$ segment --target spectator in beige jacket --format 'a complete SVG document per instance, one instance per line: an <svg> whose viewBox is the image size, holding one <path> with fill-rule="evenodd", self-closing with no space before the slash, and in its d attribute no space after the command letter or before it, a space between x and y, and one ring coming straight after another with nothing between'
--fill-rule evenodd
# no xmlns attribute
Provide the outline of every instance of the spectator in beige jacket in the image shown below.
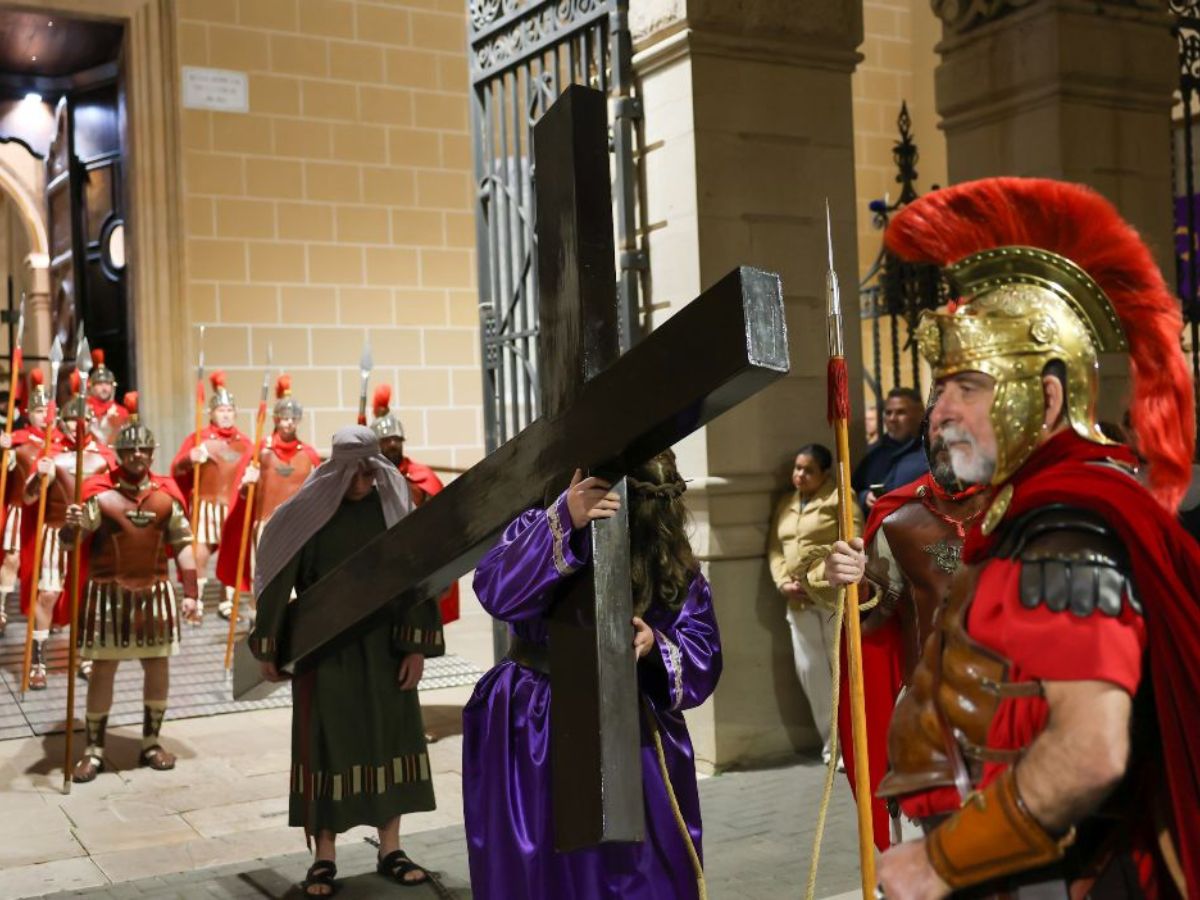
<svg viewBox="0 0 1200 900"><path fill-rule="evenodd" d="M808 699L813 717L824 744L823 757L827 762L830 755L832 676L831 656L838 652L838 636L834 630L834 614L838 593L824 579L824 560L838 536L838 493L832 455L822 444L808 444L800 449L795 458L791 481L794 489L783 497L776 507L769 537L768 558L773 581L787 603L786 615L791 631L797 676ZM854 504L855 533L861 533L862 519L860 509Z"/></svg>

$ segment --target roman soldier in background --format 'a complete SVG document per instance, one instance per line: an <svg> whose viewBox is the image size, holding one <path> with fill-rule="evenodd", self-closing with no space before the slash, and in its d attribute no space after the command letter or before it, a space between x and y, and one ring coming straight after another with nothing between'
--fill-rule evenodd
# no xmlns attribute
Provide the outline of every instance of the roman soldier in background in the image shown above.
<svg viewBox="0 0 1200 900"><path fill-rule="evenodd" d="M938 428L930 428L928 413L920 431L930 470L912 482L881 496L872 508L862 537L849 545L839 540L826 560L825 576L833 586L843 586L858 570L851 557L865 545L868 562L860 595L864 602L873 597L872 609L864 615L862 631L862 659L866 705L870 781L873 794L887 771L887 734L896 702L909 684L923 648L949 596L953 575L957 571L965 535L986 506L987 498L983 486L964 486L954 474L947 445ZM899 831L899 816L891 816L886 802L876 797L873 820L876 847L885 851ZM838 711L839 741L852 791L854 766L849 703L840 703ZM849 697L848 667L843 643L840 696Z"/></svg>
<svg viewBox="0 0 1200 900"><path fill-rule="evenodd" d="M238 483L237 478L252 451L252 440L236 427L236 400L226 387L224 371L217 370L210 375L212 391L209 401L210 424L202 431L198 447L193 433L187 436L172 463L171 474L183 495L190 502L193 486L193 467L199 463L199 479L195 567L200 579L200 599L193 614L187 617L190 624L198 625L203 615L203 593L207 580L204 576L210 556L219 546L230 498Z"/></svg>
<svg viewBox="0 0 1200 900"><path fill-rule="evenodd" d="M298 439L297 430L303 415L302 405L291 395L291 377L283 373L278 377L275 390L276 400L273 410L274 429L265 441L256 465L251 465L251 458L248 454L234 480L238 487L232 497L222 534L216 572L218 579L230 589L237 589L236 570L242 536L247 488L251 483L257 483L251 521L250 551L246 556L240 590L251 591L256 546L261 529L277 508L297 491L321 461L316 449ZM232 602L226 598L218 609L223 618L228 619L232 612Z"/></svg>
<svg viewBox="0 0 1200 900"><path fill-rule="evenodd" d="M3 504L2 527L2 546L3 558L0 564L0 638L5 635L7 623L6 603L9 594L16 590L20 546L21 498L24 482L30 473L19 471L17 454L10 452L7 457L8 477L5 490L6 496L0 499ZM9 450L32 439L25 409L29 392L23 380L18 380L15 387L17 395L14 408L16 419L12 433L0 432L0 447ZM41 370L35 369L27 376L35 385L42 384L44 376ZM44 425L45 408L40 417Z"/></svg>
<svg viewBox="0 0 1200 900"><path fill-rule="evenodd" d="M155 446L154 435L138 420L136 391L124 396L129 418L114 440L119 467L90 478L84 485L82 506L69 505L61 540L65 547L73 542L76 529L84 529L83 564L76 642L83 658L93 661L93 673L89 680L86 713L86 750L72 772L74 782L90 782L105 768L104 751L107 721L112 702L115 676L120 660L139 659L144 673L144 706L142 747L138 764L158 771L174 768L176 757L161 745L160 733L167 706L170 656L178 651L181 619L194 612L199 592L191 544L191 533L182 493L170 478L150 472ZM184 598L179 604L169 573L168 557L173 552Z"/></svg>
<svg viewBox="0 0 1200 900"><path fill-rule="evenodd" d="M922 824L926 837L891 848L880 858L878 895L894 900L948 896L1195 897L1200 886L1200 652L1200 551L1173 515L1189 484L1195 441L1194 387L1180 345L1182 313L1146 245L1105 198L1083 186L1039 179L997 178L945 187L908 204L887 226L886 244L901 259L940 266L952 301L923 317L915 335L937 384L930 424L942 432L958 479L987 487L988 507L967 533L950 597L892 720L888 742L889 771L877 790ZM1130 416L1148 472L1145 487L1136 477L1137 461L1129 449L1104 437L1095 420L1101 354L1128 353L1132 377Z"/></svg>
<svg viewBox="0 0 1200 900"><path fill-rule="evenodd" d="M91 354L94 365L89 380L87 401L92 413L91 428L99 441L110 446L121 428L128 419L128 414L124 406L116 401L116 392L117 384L114 373L105 364L105 354L103 349L93 349Z"/></svg>
<svg viewBox="0 0 1200 900"><path fill-rule="evenodd" d="M43 542L43 562L38 592L30 592L36 511L24 510L26 486L31 479L36 483L37 469L46 441L50 441L50 460L61 448L61 435L53 424L46 422L50 395L44 383L44 374L39 368L30 372L32 387L27 405L28 427L12 434L14 467L9 476L11 506L22 510L17 518L20 591L20 610L33 630L33 655L29 687L33 690L46 689L46 668L44 658L44 646L49 637L51 627L61 627L70 620L65 604L56 603L62 592L61 568L57 542L48 539Z"/></svg>
<svg viewBox="0 0 1200 900"><path fill-rule="evenodd" d="M390 408L392 390L390 385L383 384L376 388L372 403L374 418L371 428L379 438L381 453L397 466L408 482L414 505L418 507L428 498L440 492L444 486L432 469L411 459L404 454L405 433L402 424ZM445 592L439 602L443 626L459 619L459 588L456 580Z"/></svg>

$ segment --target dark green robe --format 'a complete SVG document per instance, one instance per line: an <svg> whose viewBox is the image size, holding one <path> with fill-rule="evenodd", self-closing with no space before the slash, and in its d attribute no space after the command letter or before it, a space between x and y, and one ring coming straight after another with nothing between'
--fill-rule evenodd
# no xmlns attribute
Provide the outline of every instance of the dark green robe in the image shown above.
<svg viewBox="0 0 1200 900"><path fill-rule="evenodd" d="M340 833L358 825L380 826L398 815L435 809L434 795L417 690L401 691L397 685L398 666L406 653L441 656L444 646L437 600L432 598L400 616L386 609L363 630L334 643L294 677L289 823L313 834L322 829ZM248 642L257 659L275 661L294 587L297 596L386 528L379 495L374 492L361 501L343 501L336 513L269 584L257 600L257 620Z"/></svg>

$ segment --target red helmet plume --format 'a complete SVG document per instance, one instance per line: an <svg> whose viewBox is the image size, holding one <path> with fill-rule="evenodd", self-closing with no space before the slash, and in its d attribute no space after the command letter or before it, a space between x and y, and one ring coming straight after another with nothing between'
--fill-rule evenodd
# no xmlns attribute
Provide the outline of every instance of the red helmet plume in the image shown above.
<svg viewBox="0 0 1200 900"><path fill-rule="evenodd" d="M981 250L1018 245L1036 247L1067 257L1087 272L1102 287L1119 317L1128 341L1133 384L1129 411L1142 456L1148 461L1150 489L1161 504L1174 511L1189 484L1195 437L1195 419L1192 382L1180 343L1182 320L1179 302L1170 292L1146 244L1109 201L1088 187L1054 180L1006 177L979 180L937 190L911 203L892 220L885 235L888 248L903 259L949 265Z"/></svg>
<svg viewBox="0 0 1200 900"><path fill-rule="evenodd" d="M392 387L388 384L380 384L375 390L372 403L373 413L376 417L381 417L389 413L392 393Z"/></svg>
<svg viewBox="0 0 1200 900"><path fill-rule="evenodd" d="M285 374L281 374L277 379L275 387L275 395L277 399L281 399L291 394L292 381L290 375Z"/></svg>
<svg viewBox="0 0 1200 900"><path fill-rule="evenodd" d="M30 382L32 387L36 387L44 384L45 378L45 372L39 368L33 368L29 374Z"/></svg>
<svg viewBox="0 0 1200 900"><path fill-rule="evenodd" d="M139 396L137 391L127 391L124 396L122 403L132 418L138 415Z"/></svg>
<svg viewBox="0 0 1200 900"><path fill-rule="evenodd" d="M215 370L210 374L209 378L213 391L219 390L218 389L226 386L226 373L222 370Z"/></svg>
<svg viewBox="0 0 1200 900"><path fill-rule="evenodd" d="M105 363L105 351L101 348L96 348L91 351L91 356L93 363L96 367L103 367Z"/></svg>
<svg viewBox="0 0 1200 900"><path fill-rule="evenodd" d="M81 387L81 377L79 371L76 369L71 371L69 378L69 388L72 394L79 394Z"/></svg>

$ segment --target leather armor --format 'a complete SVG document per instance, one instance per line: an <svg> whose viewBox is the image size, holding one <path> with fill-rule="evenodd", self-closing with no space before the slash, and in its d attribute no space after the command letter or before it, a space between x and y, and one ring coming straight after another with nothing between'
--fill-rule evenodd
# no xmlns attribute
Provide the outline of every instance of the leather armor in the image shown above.
<svg viewBox="0 0 1200 900"><path fill-rule="evenodd" d="M149 489L135 498L119 490L107 490L95 497L102 517L92 540L89 579L96 583L114 582L128 589L145 588L168 579L167 532L176 503L167 491L160 489Z"/></svg>
<svg viewBox="0 0 1200 900"><path fill-rule="evenodd" d="M36 468L36 462L41 453L42 445L40 440L31 438L29 441L13 448L10 452L15 459L15 467L8 478L6 491L7 495L4 499L5 504L9 506L21 507L23 503L22 498L27 480Z"/></svg>
<svg viewBox="0 0 1200 900"><path fill-rule="evenodd" d="M983 563L961 567L954 578L949 604L927 643L908 690L895 709L887 745L891 769L879 786L879 796L894 797L941 787L956 787L963 799L979 785L985 762L1015 764L1023 751L987 747L987 735L1002 699L1037 696L1043 692L1039 681L1012 682L1010 660L973 639L966 631L966 619ZM1037 510L1011 523L999 537L995 557L1021 560L1021 603L1027 607L1042 603L1064 615L1108 614L1114 589L1124 602L1136 603L1128 575L1129 568L1118 537L1102 520L1087 511L1055 507ZM1043 577L1047 568L1054 570L1050 578Z"/></svg>
<svg viewBox="0 0 1200 900"><path fill-rule="evenodd" d="M238 436L229 441L218 438L209 438L201 441L208 452L208 460L199 467L199 500L223 504L228 503L230 495L236 484L236 477L244 457L251 449L248 443Z"/></svg>
<svg viewBox="0 0 1200 900"><path fill-rule="evenodd" d="M285 463L268 448L264 448L260 460L260 474L256 500L256 518L259 523L265 522L282 503L296 493L312 471L314 467L308 454L299 449L289 461Z"/></svg>
<svg viewBox="0 0 1200 900"><path fill-rule="evenodd" d="M906 582L903 594L898 598L885 599L864 624L864 631L871 631L892 615L898 616L903 645L902 665L905 685L910 683L924 646L949 596L954 575L958 569L963 540L953 523L937 515L924 504L926 500L942 515L960 522L970 520L986 501L982 494L961 501L945 500L926 494L918 502L907 503L888 516L881 525L881 530Z"/></svg>

